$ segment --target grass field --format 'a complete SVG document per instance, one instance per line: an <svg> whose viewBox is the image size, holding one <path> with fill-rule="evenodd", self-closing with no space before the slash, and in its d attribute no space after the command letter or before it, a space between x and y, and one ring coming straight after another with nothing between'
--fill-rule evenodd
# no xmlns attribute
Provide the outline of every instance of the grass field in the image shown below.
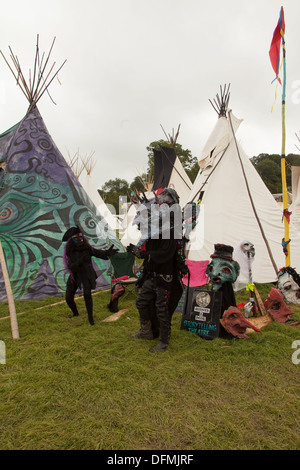
<svg viewBox="0 0 300 470"><path fill-rule="evenodd" d="M40 302L16 302L20 339L12 340L9 320L0 320L0 340L5 343L6 363L0 365L0 450L7 450L98 450L300 450L300 365L292 362L293 342L300 339L300 327L293 327L274 322L264 328L261 333L252 333L249 340L218 338L208 341L180 328L181 314L175 312L172 322L172 334L169 350L161 354L151 354L148 349L157 341L136 340L130 336L140 328L133 295L119 300L119 309L131 308L115 322L102 322L110 313L107 307L111 292L101 292L94 296L95 326L89 325L83 299L77 299L81 316L69 319L70 311L61 298L49 298ZM266 299L271 286L257 286L262 299ZM0 304L0 319L9 314L7 304ZM242 291L236 296L238 303L247 300L246 292ZM296 320L300 321L300 307L291 306Z"/></svg>

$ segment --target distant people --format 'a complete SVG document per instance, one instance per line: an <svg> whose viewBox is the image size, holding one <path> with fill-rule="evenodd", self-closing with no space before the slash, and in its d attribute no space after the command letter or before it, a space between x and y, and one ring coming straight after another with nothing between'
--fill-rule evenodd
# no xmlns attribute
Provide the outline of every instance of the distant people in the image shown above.
<svg viewBox="0 0 300 470"><path fill-rule="evenodd" d="M107 250L102 250L92 247L84 236L80 228L76 226L67 230L62 238L63 242L67 242L64 251L64 262L66 270L70 275L67 282L66 289L65 299L74 316L79 316L77 307L74 300L75 294L78 288L82 288L90 325L94 325L93 312L93 301L91 291L95 289L97 276L92 264L92 256L106 260L119 251L112 246Z"/></svg>

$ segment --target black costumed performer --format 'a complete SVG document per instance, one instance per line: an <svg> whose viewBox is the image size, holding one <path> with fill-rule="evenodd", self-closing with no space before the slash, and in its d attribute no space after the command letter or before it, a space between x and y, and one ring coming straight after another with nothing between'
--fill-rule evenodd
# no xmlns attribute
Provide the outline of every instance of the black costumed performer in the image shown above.
<svg viewBox="0 0 300 470"><path fill-rule="evenodd" d="M82 288L90 325L94 325L93 312L93 301L91 291L95 289L97 276L92 264L92 256L107 260L118 251L112 246L107 250L103 250L97 249L91 246L83 234L78 226L67 229L62 239L66 244L64 252L64 262L66 269L70 274L67 281L65 299L74 316L79 316L77 307L74 300L75 294L78 288Z"/></svg>
<svg viewBox="0 0 300 470"><path fill-rule="evenodd" d="M126 249L138 257L144 259L142 271L142 275L138 282L140 290L136 303L137 308L139 312L140 326L139 332L131 336L138 338L151 340L159 335L159 340L157 345L149 350L151 352L163 352L168 350L171 332L171 318L182 293L182 286L179 279L177 258L178 254L178 241L174 227L174 214L172 211L169 226L169 237L163 237L163 233L157 234L153 238L149 237L145 242L142 247L130 245ZM178 204L179 198L176 191L168 188L163 191L157 198L158 205L165 204L170 207L176 204L178 206L180 221L181 219L181 210ZM156 321L158 324L158 333L156 336L154 325Z"/></svg>

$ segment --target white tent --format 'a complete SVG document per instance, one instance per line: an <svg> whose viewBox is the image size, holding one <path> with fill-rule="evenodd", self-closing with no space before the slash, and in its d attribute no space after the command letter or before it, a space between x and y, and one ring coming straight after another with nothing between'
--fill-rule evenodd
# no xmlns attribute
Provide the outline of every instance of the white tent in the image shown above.
<svg viewBox="0 0 300 470"><path fill-rule="evenodd" d="M85 170L85 176L81 175L82 184L87 194L90 198L94 204L97 209L97 211L105 220L109 226L113 230L118 230L122 227L117 217L113 215L96 188L91 174L94 167L95 163L92 159L92 154L88 157L82 159L83 166Z"/></svg>
<svg viewBox="0 0 300 470"><path fill-rule="evenodd" d="M122 224L123 234L121 238L121 242L124 247L127 247L130 243L136 245L139 241L141 237L141 233L137 226L132 223L137 213L137 207L133 202L129 207L127 212L122 220ZM153 199L154 195L151 191L146 191L144 194L148 200Z"/></svg>
<svg viewBox="0 0 300 470"><path fill-rule="evenodd" d="M292 203L289 210L292 212L291 217L291 219L294 225L297 229L299 232L300 230L300 166L292 166Z"/></svg>
<svg viewBox="0 0 300 470"><path fill-rule="evenodd" d="M188 199L189 202L201 200L198 222L190 235L190 240L187 246L187 258L191 260L209 260L214 251L214 244L221 243L235 247L243 240L249 240L255 247L255 257L252 268L253 282L264 283L273 281L277 279L276 272L285 265L285 256L283 251L282 242L284 235L284 227L282 211L240 145L235 138L235 133L242 121L233 116L231 111L227 114L224 110L220 114L214 129L205 146L199 161L200 169ZM291 253L291 266L300 271L300 235L290 223Z"/></svg>

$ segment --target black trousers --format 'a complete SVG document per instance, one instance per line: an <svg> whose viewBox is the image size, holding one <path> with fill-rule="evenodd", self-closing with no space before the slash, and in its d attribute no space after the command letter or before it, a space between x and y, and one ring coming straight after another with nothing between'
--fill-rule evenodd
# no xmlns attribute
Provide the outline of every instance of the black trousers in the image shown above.
<svg viewBox="0 0 300 470"><path fill-rule="evenodd" d="M144 281L136 302L137 310L138 308L141 323L148 321L151 321L153 313L153 305L155 305L155 310L159 325L159 339L163 342L168 344L169 342L171 331L171 319L169 313L168 306L170 295L170 291L163 287L157 284L156 279L149 278Z"/></svg>
<svg viewBox="0 0 300 470"><path fill-rule="evenodd" d="M75 294L78 288L77 282L76 281L72 281L70 277L69 276L68 282L67 280L65 299L67 304L73 313L73 315L77 316L79 314L78 311L76 304L74 300ZM88 315L89 321L93 323L93 301L91 291L91 289L87 287L83 287L83 294Z"/></svg>

